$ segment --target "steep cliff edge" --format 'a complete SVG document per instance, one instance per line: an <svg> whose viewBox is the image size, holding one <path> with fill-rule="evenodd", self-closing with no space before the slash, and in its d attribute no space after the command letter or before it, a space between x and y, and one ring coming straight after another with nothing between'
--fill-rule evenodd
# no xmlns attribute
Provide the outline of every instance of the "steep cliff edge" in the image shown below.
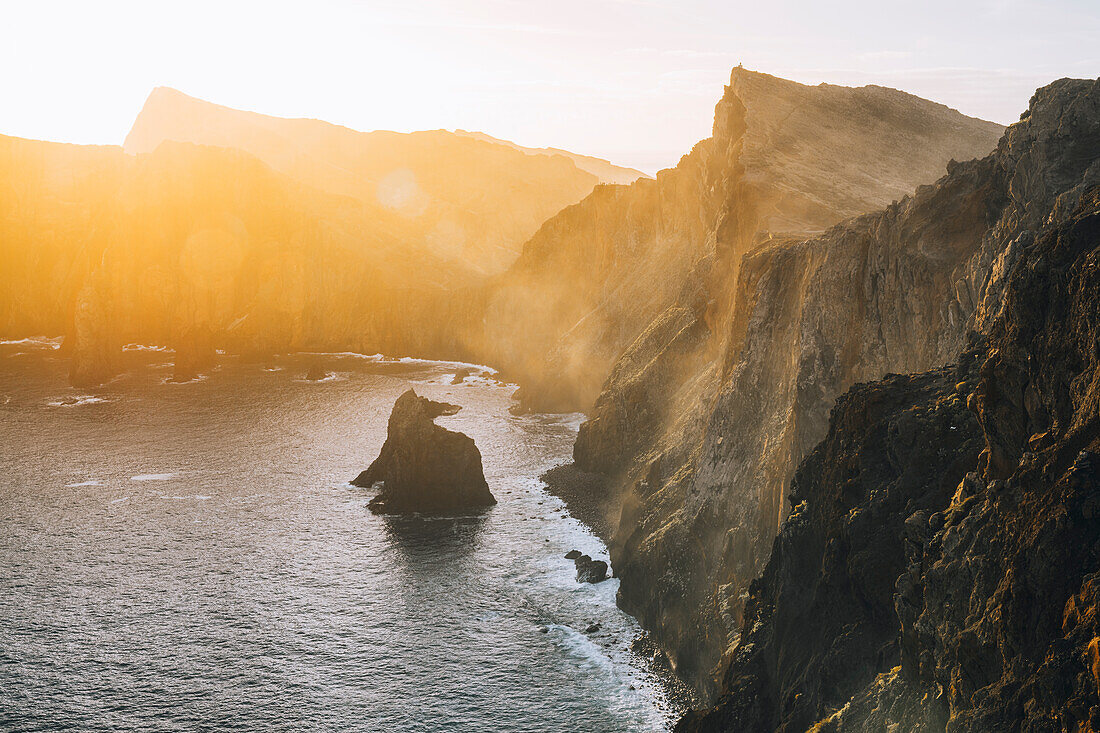
<svg viewBox="0 0 1100 733"><path fill-rule="evenodd" d="M711 137L698 143L675 167L627 187L598 187L589 197L547 221L525 246L515 265L488 290L483 331L471 335L472 349L508 371L524 386L520 397L529 408L586 410L593 405L617 359L668 309L686 304L717 334L716 323L729 317L730 283L735 282L741 256L771 236L818 232L846 218L882 207L923 183L937 178L951 158L967 159L989 153L1003 129L902 92L875 87L807 86L737 67L716 109Z"/></svg>
<svg viewBox="0 0 1100 733"><path fill-rule="evenodd" d="M826 438L800 467L791 485L791 514L775 542L765 572L750 588L742 634L725 677L724 693L715 708L685 717L679 731L860 731L1069 730L1085 732L1100 730L1100 617L1096 614L1100 596L1100 380L1100 184L1089 187L1073 187L1058 200L1045 226L1017 253L987 335L977 336L952 369L857 386L837 402Z"/></svg>
<svg viewBox="0 0 1100 733"><path fill-rule="evenodd" d="M983 287L989 263L974 261L1005 248L1009 221L1040 216L1041 206L1011 205L1009 153L963 164L942 158L936 174L951 170L946 179L894 204L890 170L923 169L921 161L898 160L902 146L885 131L896 132L898 93L883 89L802 88L806 103L793 106L783 100L800 86L739 70L716 117L715 130L743 129L737 144L746 151L725 168L727 195L719 198L706 231L712 246L693 262L672 303L665 302L627 344L581 430L573 455L581 469L605 472L623 507L611 548L616 572L621 577L620 601L671 655L678 672L704 695L713 693L723 654L736 639L748 582L759 573L783 516L782 495L793 468L823 435L830 406L849 385L890 372L924 370L955 358ZM772 88L778 111L770 116L763 100L740 105L735 89ZM887 209L807 237L874 200ZM831 162L850 154L872 168L875 157L885 161L873 177ZM779 148L763 172L750 172L745 161L762 160L766 144ZM788 121L794 138L820 130L807 146L793 144L780 133ZM1062 113L1039 104L1044 126ZM921 108L932 120L950 114L941 107ZM641 278L636 285L648 298L653 278ZM752 136L753 114L767 134ZM803 192L834 212L830 220ZM855 189L866 192L858 205L852 201ZM1010 137L1014 142L1030 134L1022 129ZM985 242L994 229L1001 239ZM903 134L919 134L902 124Z"/></svg>

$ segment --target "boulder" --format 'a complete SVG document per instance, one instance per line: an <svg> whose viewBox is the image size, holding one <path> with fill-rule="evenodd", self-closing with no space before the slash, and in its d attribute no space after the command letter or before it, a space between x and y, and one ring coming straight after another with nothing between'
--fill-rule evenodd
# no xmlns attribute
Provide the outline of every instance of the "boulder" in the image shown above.
<svg viewBox="0 0 1100 733"><path fill-rule="evenodd" d="M381 492L368 504L375 513L399 514L408 513L446 514L487 507L496 503L485 480L480 453L473 440L462 433L447 430L433 423L437 416L456 414L460 407L419 397L411 388L398 398L389 417L387 438L377 459L351 483L357 487L370 487L381 484Z"/></svg>
<svg viewBox="0 0 1100 733"><path fill-rule="evenodd" d="M607 562L600 560L593 560L589 555L581 555L574 559L577 572L577 580L581 582L598 583L608 579L608 566Z"/></svg>

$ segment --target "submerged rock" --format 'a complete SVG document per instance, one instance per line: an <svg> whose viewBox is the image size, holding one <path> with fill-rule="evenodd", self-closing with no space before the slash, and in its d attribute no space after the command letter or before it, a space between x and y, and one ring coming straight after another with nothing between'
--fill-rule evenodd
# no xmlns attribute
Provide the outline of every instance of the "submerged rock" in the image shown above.
<svg viewBox="0 0 1100 733"><path fill-rule="evenodd" d="M305 379L309 381L320 381L331 375L322 367L318 365L315 365L310 367L305 376Z"/></svg>
<svg viewBox="0 0 1100 733"><path fill-rule="evenodd" d="M381 482L382 490L369 504L374 513L425 513L442 514L487 507L496 503L485 481L480 453L473 440L464 434L447 430L434 424L435 417L455 414L461 407L422 398L410 389L398 398L389 417L387 438L377 459L351 483L357 487L370 487Z"/></svg>

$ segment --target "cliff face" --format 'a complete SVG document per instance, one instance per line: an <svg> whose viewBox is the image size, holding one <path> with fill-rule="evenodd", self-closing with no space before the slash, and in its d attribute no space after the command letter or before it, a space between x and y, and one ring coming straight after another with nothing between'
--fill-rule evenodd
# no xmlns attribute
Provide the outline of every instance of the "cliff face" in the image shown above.
<svg viewBox="0 0 1100 733"><path fill-rule="evenodd" d="M270 118L211 105L170 90L155 91L122 150L0 137L0 333L7 337L65 333L73 383L93 386L119 372L125 342L161 343L176 348L177 376L185 379L210 364L216 347L254 355L298 349L347 350L471 358L463 336L479 318L476 292L487 273L506 266L542 220L591 191L598 179L559 155L528 155L509 146L447 133L360 133L317 121ZM196 140L223 147L201 146L175 140Z"/></svg>
<svg viewBox="0 0 1100 733"><path fill-rule="evenodd" d="M671 653L681 674L709 694L723 655L736 644L749 584L763 569L770 545L787 511L782 499L794 468L825 435L828 412L837 397L853 384L894 372L921 371L953 361L970 329L985 329L1000 306L1004 275L1052 209L1063 205L1098 174L1095 162L1100 154L1096 83L1063 80L1037 92L1027 117L1007 131L995 153L981 160L950 165L947 177L876 214L856 218L809 239L786 238L764 243L743 258L726 320L716 319L723 332L706 345L700 369L668 382L659 370L627 389L612 379L578 439L575 455L581 468L609 468L592 456L616 456L623 511L612 546L612 560L622 580L620 600ZM659 342L648 352L654 366L661 363L664 346Z"/></svg>
<svg viewBox="0 0 1100 733"><path fill-rule="evenodd" d="M241 150L255 156L276 171L320 191L351 198L368 208L377 228L403 238L409 247L426 251L468 275L500 272L512 263L523 244L546 218L587 195L601 179L581 168L565 155L528 155L511 144L478 139L441 130L405 134L387 131L361 132L317 120L279 118L229 108L196 99L169 88L153 90L123 145L129 154L151 153L165 140Z"/></svg>
<svg viewBox="0 0 1100 733"><path fill-rule="evenodd" d="M526 246L516 264L490 288L484 328L474 350L488 354L516 375L524 388L520 397L532 408L587 409L593 405L617 359L668 309L688 304L717 336L717 349L725 339L725 328L713 326L730 319L731 293L742 255L770 237L820 231L846 218L886 205L920 183L936 178L951 158L967 159L991 151L1003 129L910 95L880 88L810 87L738 68L716 109L712 137L701 142L673 168L627 187L600 187L585 200L547 221Z"/></svg>
<svg viewBox="0 0 1100 733"><path fill-rule="evenodd" d="M776 540L764 574L751 585L742 634L725 677L724 694L713 710L691 714L679 724L683 731L1044 730L1100 730L1100 623L1096 608L1100 597L1100 396L1097 392L1100 345L1100 186L1092 175L1091 186L1076 186L1059 197L1048 220L1020 250L1003 283L987 335L977 336L953 368L857 386L837 402L826 438L800 467L791 485L791 514ZM1077 106L1080 115L1100 109Z"/></svg>

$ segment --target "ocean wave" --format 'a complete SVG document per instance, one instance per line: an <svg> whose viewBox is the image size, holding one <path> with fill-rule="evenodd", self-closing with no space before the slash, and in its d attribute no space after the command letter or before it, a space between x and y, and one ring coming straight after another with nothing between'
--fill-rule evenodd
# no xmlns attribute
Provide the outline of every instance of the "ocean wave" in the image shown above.
<svg viewBox="0 0 1100 733"><path fill-rule="evenodd" d="M548 624L549 633L559 648L582 663L603 670L609 675L613 674L614 668L612 660L604 648L592 640L588 635L569 626L561 624Z"/></svg>
<svg viewBox="0 0 1100 733"><path fill-rule="evenodd" d="M97 486L101 486L102 482L96 479L91 479L83 481L67 484L65 488L75 488Z"/></svg>
<svg viewBox="0 0 1100 733"><path fill-rule="evenodd" d="M0 340L0 345L8 346L12 345L38 347L38 348L54 350L59 349L62 343L63 337L49 337L42 336L38 337L29 337L20 339Z"/></svg>
<svg viewBox="0 0 1100 733"><path fill-rule="evenodd" d="M160 345L150 345L134 343L123 345L123 351L139 351L146 352L169 353L175 353L175 350L169 347Z"/></svg>
<svg viewBox="0 0 1100 733"><path fill-rule="evenodd" d="M343 352L295 352L302 355L325 357L337 357L354 358L372 362L387 362L433 366L438 366L455 369L471 369L490 374L497 374L499 370L487 365L458 361L434 360L408 356L398 357L387 356L381 353L371 354L364 354L357 352L345 351Z"/></svg>
<svg viewBox="0 0 1100 733"><path fill-rule="evenodd" d="M169 480L179 475L180 474L174 472L172 473L161 473L141 474L135 475L130 478L131 481L143 482L148 481L160 481Z"/></svg>
<svg viewBox="0 0 1100 733"><path fill-rule="evenodd" d="M52 407L76 407L86 405L106 403L112 401L111 399L90 395L77 395L64 397L49 401L45 404Z"/></svg>
<svg viewBox="0 0 1100 733"><path fill-rule="evenodd" d="M347 377L334 373L330 373L323 377L317 379L299 378L292 380L297 383L308 384L317 384L344 380Z"/></svg>
<svg viewBox="0 0 1100 733"><path fill-rule="evenodd" d="M185 380L178 380L173 376L166 377L161 380L161 384L168 385L182 385L196 383L205 381L208 378L206 374L200 374Z"/></svg>

